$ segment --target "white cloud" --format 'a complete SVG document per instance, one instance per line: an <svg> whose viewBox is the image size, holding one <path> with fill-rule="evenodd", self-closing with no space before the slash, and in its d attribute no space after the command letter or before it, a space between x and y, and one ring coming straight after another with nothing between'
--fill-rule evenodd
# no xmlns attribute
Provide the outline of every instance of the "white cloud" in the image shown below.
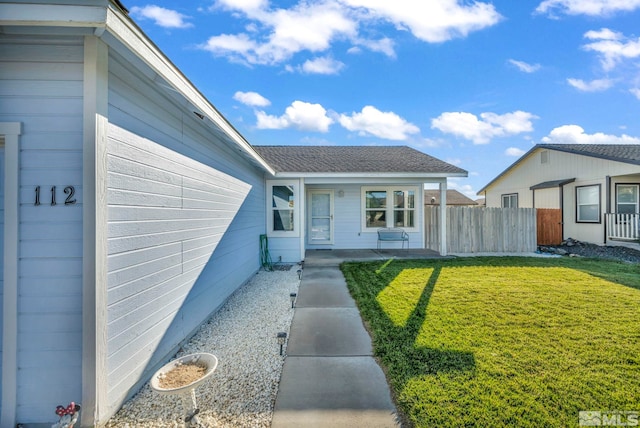
<svg viewBox="0 0 640 428"><path fill-rule="evenodd" d="M382 139L395 140L404 140L408 139L410 134L415 134L420 132L419 128L392 112L383 112L372 106L365 106L360 113L354 112L350 115L341 114L339 118L340 124L349 131L357 132L361 135L372 135Z"/></svg>
<svg viewBox="0 0 640 428"><path fill-rule="evenodd" d="M360 51L359 45L362 46L374 52L378 52L382 53L388 57L392 58L396 58L395 45L393 40L387 37L378 40L358 39L353 42L357 45L349 49L349 53L356 53Z"/></svg>
<svg viewBox="0 0 640 428"><path fill-rule="evenodd" d="M451 189L456 190L473 200L478 197L477 196L476 192L471 185L467 184L459 184L457 178L448 178L448 188Z"/></svg>
<svg viewBox="0 0 640 428"><path fill-rule="evenodd" d="M166 28L188 28L194 25L186 21L189 17L180 13L179 12L154 5L147 5L143 7L139 7L135 6L131 8L130 12L132 16L141 19L150 19L154 21L156 25Z"/></svg>
<svg viewBox="0 0 640 428"><path fill-rule="evenodd" d="M634 88L630 89L630 91L634 96L640 100L640 88Z"/></svg>
<svg viewBox="0 0 640 428"><path fill-rule="evenodd" d="M604 91L612 87L614 82L610 79L596 79L589 82L579 79L570 78L566 80L571 86L581 91L586 92L595 92Z"/></svg>
<svg viewBox="0 0 640 428"><path fill-rule="evenodd" d="M257 128L262 129L277 129L294 128L302 131L323 132L328 132L329 128L333 121L327 114L327 111L319 104L315 104L299 101L295 101L285 111L285 113L280 117L269 115L262 111L256 111L257 123Z"/></svg>
<svg viewBox="0 0 640 428"><path fill-rule="evenodd" d="M626 59L640 58L640 37L634 40L626 37L621 33L615 32L608 29L604 28L598 31L590 31L585 33L584 37L594 41L583 46L584 50L593 51L600 55L600 59L603 69L607 71L615 68L618 64Z"/></svg>
<svg viewBox="0 0 640 428"><path fill-rule="evenodd" d="M332 58L328 57L320 57L312 60L308 60L303 64L301 68L304 73L313 74L321 74L328 75L337 74L344 68L345 64Z"/></svg>
<svg viewBox="0 0 640 428"><path fill-rule="evenodd" d="M509 59L508 62L516 67L521 71L527 73L533 73L537 71L541 68L540 64L530 64L525 62L512 59Z"/></svg>
<svg viewBox="0 0 640 428"><path fill-rule="evenodd" d="M225 55L235 60L240 60L253 64L277 64L287 61L295 54L302 51L319 52L328 50L334 40L356 37L357 31L357 24L352 18L348 17L343 8L333 1L318 3L302 2L290 9L265 10L268 4L264 2L244 0L238 3L226 0L217 4L245 13L248 18L258 21L252 27L251 34L223 35L211 37L201 48L218 55ZM232 39L237 43L228 43Z"/></svg>
<svg viewBox="0 0 640 428"><path fill-rule="evenodd" d="M519 157L526 153L524 150L518 148L512 147L509 148L505 150L505 155L513 157Z"/></svg>
<svg viewBox="0 0 640 428"><path fill-rule="evenodd" d="M215 35L199 47L232 60L253 64L276 65L287 61L298 52L307 51L315 53L328 51L336 41L349 41L356 47L362 47L395 58L394 41L387 37L374 41L361 34L377 32L376 26L391 22L398 30L411 32L416 38L428 42L442 42L459 37L466 37L469 33L497 24L502 18L492 4L477 1L470 4L462 0L432 0L425 2L410 0L398 0L391 2L384 0L327 0L314 2L302 0L289 9L271 9L268 0L218 0L212 8L231 11L235 18L250 20L245 33Z"/></svg>
<svg viewBox="0 0 640 428"><path fill-rule="evenodd" d="M610 15L617 12L626 12L635 10L640 8L640 0L545 0L536 8L536 12L545 14L547 13L553 15L553 12L557 10L568 15L582 15L595 16Z"/></svg>
<svg viewBox="0 0 640 428"><path fill-rule="evenodd" d="M547 137L542 138L542 143L563 144L640 144L640 138L632 137L625 134L621 135L621 136L609 135L602 133L586 134L583 128L577 125L565 125L553 129Z"/></svg>
<svg viewBox="0 0 640 428"><path fill-rule="evenodd" d="M471 3L458 0L434 0L426 1L404 0L340 0L345 4L357 8L363 9L371 18L383 19L392 23L399 29L408 30L418 39L432 43L438 43L460 37L465 37L471 32L495 25L503 18L491 3L475 2Z"/></svg>
<svg viewBox="0 0 640 428"><path fill-rule="evenodd" d="M538 117L530 113L522 111L517 111L500 115L491 112L481 113L479 117L471 113L463 112L447 112L443 113L438 117L432 120L431 127L439 130L444 133L458 136L471 141L475 144L487 144L492 139L496 137L504 137L533 131L533 127L532 120Z"/></svg>
<svg viewBox="0 0 640 428"><path fill-rule="evenodd" d="M243 92L239 91L234 94L233 98L241 103L249 106L260 107L264 107L270 105L271 103L270 101L261 95L255 92Z"/></svg>

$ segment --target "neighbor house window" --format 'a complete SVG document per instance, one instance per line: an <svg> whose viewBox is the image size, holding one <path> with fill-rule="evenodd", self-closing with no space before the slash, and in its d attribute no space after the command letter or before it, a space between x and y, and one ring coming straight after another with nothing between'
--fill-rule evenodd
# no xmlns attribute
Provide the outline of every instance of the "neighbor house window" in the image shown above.
<svg viewBox="0 0 640 428"><path fill-rule="evenodd" d="M416 228L416 200L417 188L363 188L363 200L364 214L363 229L374 229L387 227Z"/></svg>
<svg viewBox="0 0 640 428"><path fill-rule="evenodd" d="M517 193L515 194L506 194L502 195L502 208L518 208L518 195Z"/></svg>
<svg viewBox="0 0 640 428"><path fill-rule="evenodd" d="M576 222L599 223L600 221L600 185L592 185L590 186L584 186L576 187Z"/></svg>
<svg viewBox="0 0 640 428"><path fill-rule="evenodd" d="M639 201L639 191L640 185L636 184L616 184L616 212L622 214L635 214L640 212Z"/></svg>
<svg viewBox="0 0 640 428"><path fill-rule="evenodd" d="M267 210L268 220L268 229L271 234L282 234L289 235L298 231L297 218L297 198L296 185L291 183L273 182L268 183L268 205Z"/></svg>

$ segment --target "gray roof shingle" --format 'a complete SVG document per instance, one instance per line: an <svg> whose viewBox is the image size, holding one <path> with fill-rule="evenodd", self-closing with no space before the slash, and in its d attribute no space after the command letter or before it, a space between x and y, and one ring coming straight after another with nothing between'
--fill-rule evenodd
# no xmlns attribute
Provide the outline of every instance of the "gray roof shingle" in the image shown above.
<svg viewBox="0 0 640 428"><path fill-rule="evenodd" d="M454 189L446 189L446 202L447 206L474 206L479 204L477 202L465 196L465 195ZM432 199L434 205L440 205L440 190L434 190L428 189L424 191L425 198L424 199L424 203L428 205L432 204Z"/></svg>
<svg viewBox="0 0 640 428"><path fill-rule="evenodd" d="M287 173L401 173L467 174L467 171L406 146L256 146L252 146L276 172Z"/></svg>
<svg viewBox="0 0 640 428"><path fill-rule="evenodd" d="M627 163L640 165L640 145L636 144L541 144L535 147L542 148L546 148L571 153Z"/></svg>
<svg viewBox="0 0 640 428"><path fill-rule="evenodd" d="M543 149L555 150L579 155L592 157L635 165L640 165L640 144L549 144L545 143L536 145L523 155L515 162L497 176L481 189L477 192L480 194L516 167L533 153L538 150L545 150Z"/></svg>

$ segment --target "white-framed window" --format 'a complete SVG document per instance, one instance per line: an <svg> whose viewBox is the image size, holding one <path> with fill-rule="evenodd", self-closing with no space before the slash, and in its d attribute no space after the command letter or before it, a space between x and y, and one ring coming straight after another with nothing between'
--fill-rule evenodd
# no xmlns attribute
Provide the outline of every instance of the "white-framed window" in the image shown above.
<svg viewBox="0 0 640 428"><path fill-rule="evenodd" d="M616 213L625 214L636 214L640 212L640 184L616 184Z"/></svg>
<svg viewBox="0 0 640 428"><path fill-rule="evenodd" d="M392 187L362 187L362 198L363 214L362 227L363 231L374 231L379 228L390 227L396 227L408 230L417 230L418 226L417 199L418 191L417 187L390 186Z"/></svg>
<svg viewBox="0 0 640 428"><path fill-rule="evenodd" d="M299 232L298 205L298 184L294 182L272 181L267 181L267 220L268 234L271 236L297 236Z"/></svg>
<svg viewBox="0 0 640 428"><path fill-rule="evenodd" d="M503 194L502 197L502 208L518 208L518 195L519 194L516 193L512 194Z"/></svg>
<svg viewBox="0 0 640 428"><path fill-rule="evenodd" d="M600 186L598 183L597 185L581 186L576 187L576 222L581 223L600 223Z"/></svg>

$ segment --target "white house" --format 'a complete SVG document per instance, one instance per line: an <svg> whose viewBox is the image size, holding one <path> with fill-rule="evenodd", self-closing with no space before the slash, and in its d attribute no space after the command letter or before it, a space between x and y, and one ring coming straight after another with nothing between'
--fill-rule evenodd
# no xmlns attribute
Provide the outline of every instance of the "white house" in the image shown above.
<svg viewBox="0 0 640 428"><path fill-rule="evenodd" d="M375 248L377 227L402 225L411 233L412 248L423 248L422 189L425 182L438 183L445 201L447 177L467 175L465 171L406 147L352 149L352 161L366 152L366 166L332 170L343 155L326 148L281 149L284 161L265 147L253 148L140 30L117 0L31 1L0 1L0 206L3 225L0 298L1 368L0 427L55 421L55 405L82 402L82 426L102 425L131 396L225 300L260 268L260 235L269 235L272 255L291 262L303 260L307 248ZM312 156L323 151L327 162L318 170L290 155Z"/></svg>
<svg viewBox="0 0 640 428"><path fill-rule="evenodd" d="M640 215L640 144L538 144L530 150L477 193L486 196L486 207L512 207L535 208L557 212L558 218L548 225L538 223L539 227L557 227L560 239L572 238L597 244L614 243L618 241L637 241L640 237L638 228Z"/></svg>

